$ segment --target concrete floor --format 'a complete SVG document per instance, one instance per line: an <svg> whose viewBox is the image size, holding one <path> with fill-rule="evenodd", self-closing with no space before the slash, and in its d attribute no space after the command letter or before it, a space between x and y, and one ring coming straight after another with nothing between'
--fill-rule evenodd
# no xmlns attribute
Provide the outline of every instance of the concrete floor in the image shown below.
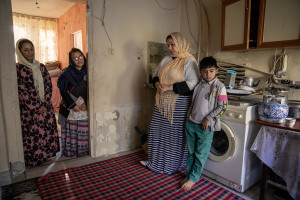
<svg viewBox="0 0 300 200"><path fill-rule="evenodd" d="M76 167L89 164L92 163L101 161L120 156L135 152L140 150L141 149L137 150L122 152L115 154L107 156L104 156L96 158L92 158L89 156L82 157L76 158L66 158L62 157L56 160L53 160L46 164L42 166L33 168L27 168L25 173L26 179L30 179L35 177L39 177L45 175L50 172L54 172L60 170L73 167ZM260 183L258 183L250 188L246 191L244 193L240 193L233 190L209 178L210 177L202 176L205 178L217 184L238 195L246 199L247 200L257 200L259 199L260 187ZM276 194L279 190L274 187L268 185L267 196L266 200L290 200L290 199L289 195L285 193L280 195L284 196L282 197L281 197Z"/></svg>

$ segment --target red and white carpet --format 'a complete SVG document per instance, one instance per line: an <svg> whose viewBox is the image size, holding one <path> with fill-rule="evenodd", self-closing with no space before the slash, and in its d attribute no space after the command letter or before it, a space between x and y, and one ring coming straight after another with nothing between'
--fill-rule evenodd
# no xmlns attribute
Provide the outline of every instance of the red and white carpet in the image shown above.
<svg viewBox="0 0 300 200"><path fill-rule="evenodd" d="M38 179L36 183L41 197L43 199L111 199L190 199L206 199L242 200L242 198L220 186L203 178L189 191L185 191L181 189L179 183L184 177L184 173L180 172L173 175L168 175L156 174L140 164L139 161L147 159L142 150L131 154L79 167L71 168L52 173Z"/></svg>

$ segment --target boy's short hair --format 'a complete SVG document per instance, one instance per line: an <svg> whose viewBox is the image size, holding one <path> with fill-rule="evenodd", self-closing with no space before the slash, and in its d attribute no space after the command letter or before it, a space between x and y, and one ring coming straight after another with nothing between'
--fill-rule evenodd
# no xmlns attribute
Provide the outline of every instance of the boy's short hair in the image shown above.
<svg viewBox="0 0 300 200"><path fill-rule="evenodd" d="M217 63L216 59L211 56L210 57L206 57L201 60L199 66L200 70L209 68L214 67L217 69L219 68L217 64Z"/></svg>

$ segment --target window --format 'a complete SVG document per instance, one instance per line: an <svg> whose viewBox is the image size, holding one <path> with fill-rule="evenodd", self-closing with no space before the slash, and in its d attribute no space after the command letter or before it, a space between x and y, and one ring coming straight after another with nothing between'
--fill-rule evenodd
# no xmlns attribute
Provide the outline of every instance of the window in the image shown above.
<svg viewBox="0 0 300 200"><path fill-rule="evenodd" d="M35 59L42 63L51 61L55 61L58 59L57 36L57 20L52 18L39 17L21 14L13 13L13 21L14 37L15 43L22 38L26 38L32 41L35 47Z"/></svg>

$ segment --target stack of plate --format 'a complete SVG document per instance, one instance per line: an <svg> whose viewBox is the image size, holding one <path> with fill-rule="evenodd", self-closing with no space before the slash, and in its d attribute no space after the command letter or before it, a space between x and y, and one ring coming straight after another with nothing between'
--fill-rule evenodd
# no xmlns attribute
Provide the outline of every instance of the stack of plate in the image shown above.
<svg viewBox="0 0 300 200"><path fill-rule="evenodd" d="M230 94L235 94L246 95L244 94L248 95L253 93L252 92L248 90L234 89L226 89L227 93Z"/></svg>

